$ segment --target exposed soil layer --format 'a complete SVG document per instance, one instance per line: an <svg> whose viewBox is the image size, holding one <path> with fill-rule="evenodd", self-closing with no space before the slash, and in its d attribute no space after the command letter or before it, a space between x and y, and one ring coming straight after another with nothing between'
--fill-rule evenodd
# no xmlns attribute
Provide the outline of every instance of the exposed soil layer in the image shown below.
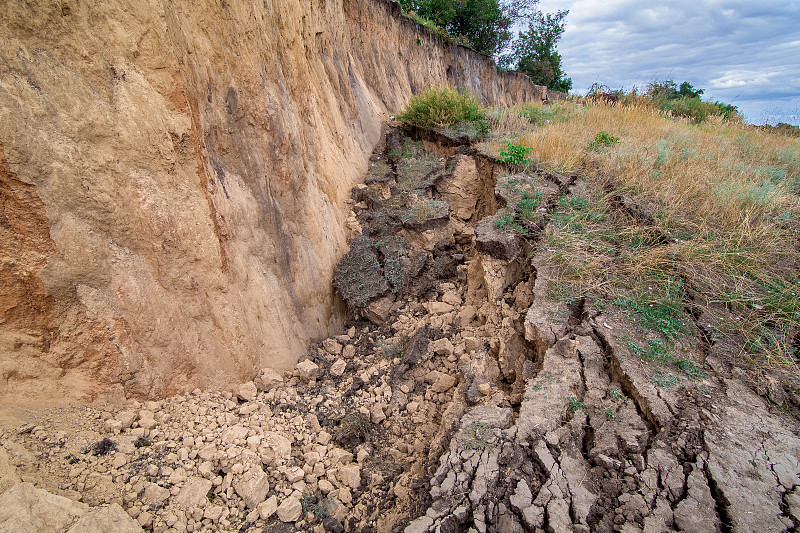
<svg viewBox="0 0 800 533"><path fill-rule="evenodd" d="M266 369L231 393L196 392L155 402L18 413L1 437L2 501L20 481L29 481L53 493L97 507L117 503L146 531L566 532L742 532L795 531L800 517L800 451L797 384L776 374L754 379L748 369L737 367L696 324L703 311L686 313L685 338L675 343L682 356L677 367L641 355L638 347L647 337L632 313L596 303L588 296L573 300L553 299L551 282L557 277L543 237L559 201L584 187L580 177L537 171L515 174L462 142L433 132L390 130L373 155L365 183L354 190L349 227L354 241L335 271L335 284L354 312L345 332L314 345L293 372L280 376ZM645 213L626 199L619 199L619 209Z"/></svg>

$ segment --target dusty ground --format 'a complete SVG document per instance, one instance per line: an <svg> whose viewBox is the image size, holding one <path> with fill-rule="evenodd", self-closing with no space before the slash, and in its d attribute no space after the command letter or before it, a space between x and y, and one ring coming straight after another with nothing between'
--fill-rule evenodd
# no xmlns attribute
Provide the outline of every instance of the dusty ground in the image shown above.
<svg viewBox="0 0 800 533"><path fill-rule="evenodd" d="M787 377L741 367L722 347L703 334L701 310L688 308L672 360L646 354L641 347L656 339L636 312L585 297L573 300L553 299L551 282L556 276L545 238L559 198L583 194L581 177L542 172L515 174L456 140L429 135L415 144L393 129L375 152L365 184L355 190L349 226L356 239L335 272L337 289L363 317L351 320L343 334L314 344L294 372L281 377L265 370L233 392L196 392L155 402L48 409L8 409L3 413L0 456L0 530L9 530L22 481L91 507L120 505L146 531L487 531L760 532L795 531L800 517L799 385ZM50 529L64 531L75 521L63 519Z"/></svg>

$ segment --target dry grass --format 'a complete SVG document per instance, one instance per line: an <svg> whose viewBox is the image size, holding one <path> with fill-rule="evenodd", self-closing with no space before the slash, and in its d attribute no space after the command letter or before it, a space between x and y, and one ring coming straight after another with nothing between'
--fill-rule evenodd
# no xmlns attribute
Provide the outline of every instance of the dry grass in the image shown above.
<svg viewBox="0 0 800 533"><path fill-rule="evenodd" d="M538 127L521 119L519 112L494 112L494 135L480 146L484 151L496 154L510 141L532 147L531 158L539 165L559 171L580 171L587 185L583 205L561 205L548 235L553 261L562 266L562 283L570 283L574 290L608 295L621 288L679 278L696 302L700 299L714 335L735 340L741 357L787 370L800 377L796 354L800 337L800 284L797 277L800 264L800 139L766 133L759 129L714 118L699 125L673 119L647 105L586 104L560 103L559 119ZM614 208L611 199L625 196L652 208L652 223L644 223ZM589 144L600 131L621 138L618 144L593 150Z"/></svg>

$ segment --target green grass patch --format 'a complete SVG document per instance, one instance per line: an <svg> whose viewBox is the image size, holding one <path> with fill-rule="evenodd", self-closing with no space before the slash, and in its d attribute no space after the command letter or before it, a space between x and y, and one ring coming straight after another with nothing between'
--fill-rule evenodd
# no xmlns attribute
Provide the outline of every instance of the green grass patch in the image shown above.
<svg viewBox="0 0 800 533"><path fill-rule="evenodd" d="M419 95L412 97L406 108L397 118L406 123L428 128L448 128L460 123L485 120L484 114L476 100L467 93L447 88L432 88Z"/></svg>

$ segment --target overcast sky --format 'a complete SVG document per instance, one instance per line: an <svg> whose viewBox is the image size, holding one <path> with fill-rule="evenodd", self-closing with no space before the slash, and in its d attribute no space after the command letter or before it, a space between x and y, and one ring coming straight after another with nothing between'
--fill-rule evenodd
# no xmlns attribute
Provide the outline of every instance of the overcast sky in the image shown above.
<svg viewBox="0 0 800 533"><path fill-rule="evenodd" d="M540 9L546 13L569 8L566 30L557 47L563 58L563 70L572 78L574 92L585 93L594 82L601 82L613 89L643 87L650 81L672 79L677 82L689 81L697 88L706 89L702 99L719 100L736 105L749 122L756 124L779 121L800 124L800 0L684 0L643 2L631 0L540 0Z"/></svg>

